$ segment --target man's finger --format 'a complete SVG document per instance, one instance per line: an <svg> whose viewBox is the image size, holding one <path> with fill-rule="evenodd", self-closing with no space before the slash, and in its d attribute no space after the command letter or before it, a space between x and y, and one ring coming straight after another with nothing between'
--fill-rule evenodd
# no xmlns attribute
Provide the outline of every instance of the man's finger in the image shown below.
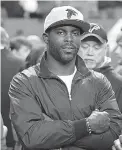
<svg viewBox="0 0 122 150"><path fill-rule="evenodd" d="M112 150L116 150L115 146L112 146Z"/></svg>
<svg viewBox="0 0 122 150"><path fill-rule="evenodd" d="M114 141L114 145L117 150L122 150L122 149L119 139L118 139Z"/></svg>
<svg viewBox="0 0 122 150"><path fill-rule="evenodd" d="M122 146L122 135L121 136L120 134L119 139Z"/></svg>

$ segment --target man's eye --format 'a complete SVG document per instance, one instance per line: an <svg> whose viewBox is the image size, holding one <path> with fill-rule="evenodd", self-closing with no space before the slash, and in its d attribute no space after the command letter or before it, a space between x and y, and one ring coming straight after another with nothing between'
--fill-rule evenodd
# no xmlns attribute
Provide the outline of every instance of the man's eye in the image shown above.
<svg viewBox="0 0 122 150"><path fill-rule="evenodd" d="M57 34L62 35L64 35L64 32L62 31L58 31Z"/></svg>
<svg viewBox="0 0 122 150"><path fill-rule="evenodd" d="M86 44L85 44L80 45L84 48L87 48L90 47Z"/></svg>
<svg viewBox="0 0 122 150"><path fill-rule="evenodd" d="M95 45L94 48L96 49L100 49L102 47L99 45Z"/></svg>
<svg viewBox="0 0 122 150"><path fill-rule="evenodd" d="M76 31L72 33L74 34L72 35L79 36L80 34L80 32Z"/></svg>

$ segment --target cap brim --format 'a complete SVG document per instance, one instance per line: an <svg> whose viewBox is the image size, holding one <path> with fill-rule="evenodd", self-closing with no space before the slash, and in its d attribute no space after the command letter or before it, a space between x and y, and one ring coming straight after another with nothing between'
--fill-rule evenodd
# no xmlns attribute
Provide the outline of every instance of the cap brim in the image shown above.
<svg viewBox="0 0 122 150"><path fill-rule="evenodd" d="M87 33L83 35L82 34L81 41L88 37L92 36L97 38L101 43L105 43L105 40L98 35L93 33Z"/></svg>
<svg viewBox="0 0 122 150"><path fill-rule="evenodd" d="M90 24L84 21L79 20L75 20L69 19L71 20L64 19L66 20L61 20L50 25L46 30L47 32L47 29L51 29L50 28L62 25L70 25L75 26L79 28L85 32L88 31L89 27L90 29Z"/></svg>

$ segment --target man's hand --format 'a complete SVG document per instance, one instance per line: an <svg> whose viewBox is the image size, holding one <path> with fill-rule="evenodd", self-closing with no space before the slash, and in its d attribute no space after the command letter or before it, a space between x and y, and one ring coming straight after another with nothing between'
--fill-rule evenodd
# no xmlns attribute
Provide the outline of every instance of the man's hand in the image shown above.
<svg viewBox="0 0 122 150"><path fill-rule="evenodd" d="M102 133L106 131L107 131L110 125L110 121L109 114L107 112L103 111L104 112L98 112L100 111L97 110L93 111L91 115L87 118L89 122L92 132L96 133L100 134L98 133Z"/></svg>
<svg viewBox="0 0 122 150"><path fill-rule="evenodd" d="M114 141L114 145L112 146L112 150L122 150L122 135L121 135L118 137L120 138Z"/></svg>

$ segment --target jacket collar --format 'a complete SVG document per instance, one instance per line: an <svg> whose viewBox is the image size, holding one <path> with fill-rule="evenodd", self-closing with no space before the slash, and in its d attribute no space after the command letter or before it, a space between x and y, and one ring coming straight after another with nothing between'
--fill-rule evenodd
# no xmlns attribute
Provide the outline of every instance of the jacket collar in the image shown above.
<svg viewBox="0 0 122 150"><path fill-rule="evenodd" d="M40 65L38 64L36 65L36 69L37 75L43 78L52 78L57 76L55 75L51 72L49 71L46 60L47 54L47 52L45 52L41 60ZM91 72L89 70L86 66L83 60L77 55L76 62L76 67L78 72L79 72L82 77L86 77L86 76L90 75Z"/></svg>
<svg viewBox="0 0 122 150"><path fill-rule="evenodd" d="M98 68L95 68L92 70L103 73L113 70L113 67L111 65L111 58L105 56L105 60L102 65Z"/></svg>

